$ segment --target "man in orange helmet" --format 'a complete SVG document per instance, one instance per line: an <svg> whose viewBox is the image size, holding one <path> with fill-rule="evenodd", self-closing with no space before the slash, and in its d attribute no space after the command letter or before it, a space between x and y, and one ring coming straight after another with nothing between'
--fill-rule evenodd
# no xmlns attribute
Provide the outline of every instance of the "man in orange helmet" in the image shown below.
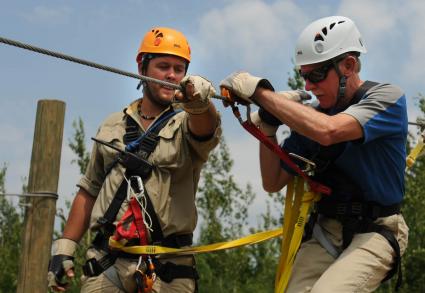
<svg viewBox="0 0 425 293"><path fill-rule="evenodd" d="M129 246L151 244L176 248L190 246L197 219L197 213L194 200L202 166L206 161L210 152L218 143L221 132L219 115L210 99L215 92L211 83L199 76L185 76L191 59L189 44L182 33L173 29L158 27L147 32L142 42L137 55L138 70L141 75L181 86L184 90L176 92L174 88L151 81L143 81L143 97L135 101L122 111L111 115L102 123L97 133L89 164L85 174L77 185L79 190L73 202L62 238L56 240L56 249L49 266L48 280L50 289L63 292L67 287L61 281L63 276L73 277L73 255L80 240L88 228L96 234L91 247L87 252L87 263L83 266L84 276L81 292L196 292L197 274L193 256L151 258L147 256L132 255L111 250L108 244L110 237ZM178 110L172 105L174 100L180 100L184 111ZM125 152L119 152L104 144L106 142Z"/></svg>

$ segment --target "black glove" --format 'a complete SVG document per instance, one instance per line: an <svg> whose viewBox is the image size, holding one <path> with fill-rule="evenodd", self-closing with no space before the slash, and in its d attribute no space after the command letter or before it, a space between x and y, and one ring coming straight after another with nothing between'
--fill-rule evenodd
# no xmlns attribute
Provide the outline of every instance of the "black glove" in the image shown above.
<svg viewBox="0 0 425 293"><path fill-rule="evenodd" d="M67 284L66 282L62 282L62 279L65 275L64 261L69 261L73 262L74 258L75 257L59 254L61 255L56 255L52 256L52 258L49 263L49 268L48 270L49 274L53 274L54 278L54 282L58 285L62 287L66 285ZM53 285L53 281L51 284Z"/></svg>

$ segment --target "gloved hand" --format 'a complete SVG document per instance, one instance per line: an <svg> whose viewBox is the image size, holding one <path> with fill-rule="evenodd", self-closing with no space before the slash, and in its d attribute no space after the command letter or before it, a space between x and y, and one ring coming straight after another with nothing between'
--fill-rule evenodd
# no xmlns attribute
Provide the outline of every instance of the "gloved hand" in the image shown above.
<svg viewBox="0 0 425 293"><path fill-rule="evenodd" d="M210 104L210 100L213 95L215 95L215 90L211 82L204 78L200 76L189 76L184 77L180 84L183 88L183 92L177 93L176 97L183 102L183 109L187 112L191 114L200 114L206 112L208 109Z"/></svg>
<svg viewBox="0 0 425 293"><path fill-rule="evenodd" d="M47 278L48 284L49 289L56 291L65 291L67 287L68 283L62 282L62 278L66 275L69 279L74 277L74 270L73 255L76 249L78 244L74 241L69 239L62 238L55 241L56 249L50 261L49 266Z"/></svg>
<svg viewBox="0 0 425 293"><path fill-rule="evenodd" d="M224 88L230 91L234 95L241 99L244 102L249 104L254 102L252 97L257 87L260 87L274 91L274 89L270 82L266 79L261 78L259 77L253 76L247 72L234 72L223 80L222 80L220 84L220 88Z"/></svg>
<svg viewBox="0 0 425 293"><path fill-rule="evenodd" d="M281 91L277 92L278 94L283 96L288 99L296 102L303 103L303 102L311 99L312 98L310 94L309 95L306 91L300 90L291 90L289 91Z"/></svg>

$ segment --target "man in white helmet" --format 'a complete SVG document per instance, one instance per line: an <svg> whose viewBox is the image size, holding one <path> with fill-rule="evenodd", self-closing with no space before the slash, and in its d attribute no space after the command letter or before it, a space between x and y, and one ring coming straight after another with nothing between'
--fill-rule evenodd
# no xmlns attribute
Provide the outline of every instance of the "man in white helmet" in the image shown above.
<svg viewBox="0 0 425 293"><path fill-rule="evenodd" d="M353 21L345 17L333 16L320 19L307 26L297 41L295 61L306 83L305 88L316 96L319 106L312 108L287 99L294 93L275 93L267 80L253 76L245 72L234 73L221 82L221 87L227 88L233 94L246 102L255 103L260 106L259 119L254 120L264 133L276 141L275 133L279 124L284 123L291 129L291 135L281 145L283 150L297 154L316 163L314 179L332 188L332 195L324 196L315 206L315 211L310 218L311 231L301 246L294 263L293 272L286 292L369 292L375 290L381 282L393 276L400 268L400 258L407 246L408 229L400 212L400 206L404 193L405 148L407 136L407 120L406 99L400 88L389 84L360 80L360 54L366 52L361 36ZM260 163L264 190L271 192L280 191L289 181L296 174L272 152L260 144ZM295 162L302 166L303 162Z"/></svg>

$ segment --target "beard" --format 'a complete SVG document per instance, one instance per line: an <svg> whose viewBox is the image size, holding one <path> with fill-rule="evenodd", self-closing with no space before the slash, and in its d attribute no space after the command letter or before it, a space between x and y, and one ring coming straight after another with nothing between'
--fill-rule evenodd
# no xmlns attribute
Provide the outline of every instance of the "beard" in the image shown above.
<svg viewBox="0 0 425 293"><path fill-rule="evenodd" d="M153 103L161 107L161 108L165 108L171 105L172 103L172 99L165 99L161 97L158 93L158 92L152 90L150 84L145 82L144 85L143 89L144 95L147 98Z"/></svg>

